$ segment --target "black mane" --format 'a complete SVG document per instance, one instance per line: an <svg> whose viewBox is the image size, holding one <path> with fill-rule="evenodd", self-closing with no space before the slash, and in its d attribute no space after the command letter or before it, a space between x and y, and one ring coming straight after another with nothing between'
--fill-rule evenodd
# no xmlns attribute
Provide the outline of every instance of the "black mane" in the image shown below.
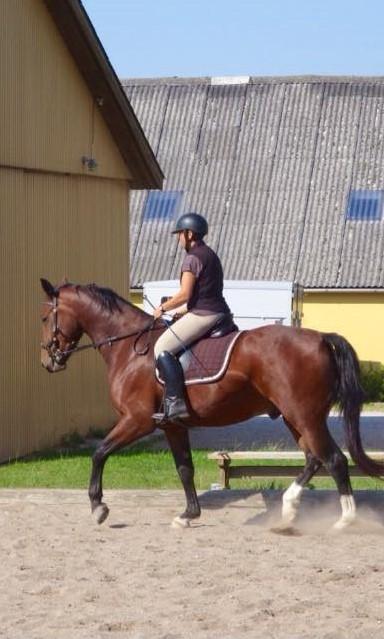
<svg viewBox="0 0 384 639"><path fill-rule="evenodd" d="M78 294L82 292L88 293L94 301L96 301L102 309L112 313L116 311L121 312L123 311L122 305L128 305L132 307L130 302L119 295L111 289L106 287L102 287L92 283L85 285L76 285L68 282L56 287L57 294L62 289L70 287L74 287Z"/></svg>
<svg viewBox="0 0 384 639"><path fill-rule="evenodd" d="M94 282L83 287L78 287L81 291L81 288L85 289L91 296L95 301L99 303L103 310L106 310L112 313L115 311L122 312L121 304L126 305L130 303L110 288L102 287L98 286Z"/></svg>

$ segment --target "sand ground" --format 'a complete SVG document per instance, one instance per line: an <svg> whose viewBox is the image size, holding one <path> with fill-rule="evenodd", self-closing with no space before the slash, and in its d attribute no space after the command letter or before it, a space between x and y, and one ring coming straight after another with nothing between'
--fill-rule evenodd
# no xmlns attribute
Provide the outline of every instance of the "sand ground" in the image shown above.
<svg viewBox="0 0 384 639"><path fill-rule="evenodd" d="M86 491L40 490L1 490L0 636L9 639L117 639L129 637L135 639L249 639L253 638L290 639L364 639L384 637L384 494L369 492L357 493L360 522L347 532L336 534L329 530L339 513L338 497L334 491L309 491L304 496L298 526L301 536L278 536L269 530L276 520L281 496L277 491L214 491L201 494L202 518L186 530L170 528L170 521L185 508L182 491L106 491L105 498L111 509L110 517L99 527L90 516Z"/></svg>

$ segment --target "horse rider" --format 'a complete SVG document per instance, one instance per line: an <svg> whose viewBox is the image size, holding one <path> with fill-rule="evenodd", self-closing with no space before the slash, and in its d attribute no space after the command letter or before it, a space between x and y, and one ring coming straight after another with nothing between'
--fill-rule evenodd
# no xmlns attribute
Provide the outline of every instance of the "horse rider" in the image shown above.
<svg viewBox="0 0 384 639"><path fill-rule="evenodd" d="M153 315L156 320L164 313L177 309L177 316L182 315L158 339L154 348L156 365L165 384L164 412L153 416L159 420L177 420L189 418L189 413L184 396L184 376L182 367L177 357L178 353L207 333L221 318L231 312L223 296L223 271L219 256L202 240L208 231L208 224L204 217L196 213L186 213L179 218L172 233L177 235L179 244L186 252L181 266L180 289L169 299L153 310Z"/></svg>

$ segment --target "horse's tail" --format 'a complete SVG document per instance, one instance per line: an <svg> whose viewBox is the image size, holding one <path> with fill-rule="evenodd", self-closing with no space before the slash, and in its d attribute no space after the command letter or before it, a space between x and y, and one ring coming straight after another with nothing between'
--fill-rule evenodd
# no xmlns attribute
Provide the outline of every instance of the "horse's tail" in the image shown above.
<svg viewBox="0 0 384 639"><path fill-rule="evenodd" d="M323 333L323 339L330 349L332 353L337 373L337 387L335 391L334 400L339 406L344 419L344 428L347 442L347 446L352 458L364 473L374 477L384 476L384 464L371 459L365 452L362 445L360 433L360 413L365 394L361 384L360 366L356 353L350 343L340 335L333 333Z"/></svg>

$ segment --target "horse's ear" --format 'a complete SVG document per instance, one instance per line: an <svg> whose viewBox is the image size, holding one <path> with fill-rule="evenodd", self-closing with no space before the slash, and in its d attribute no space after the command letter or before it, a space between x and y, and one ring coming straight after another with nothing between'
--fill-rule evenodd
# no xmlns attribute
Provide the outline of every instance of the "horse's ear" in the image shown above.
<svg viewBox="0 0 384 639"><path fill-rule="evenodd" d="M61 281L60 286L66 285L69 284L69 281L67 277L65 276L64 276Z"/></svg>
<svg viewBox="0 0 384 639"><path fill-rule="evenodd" d="M43 278L40 279L40 280L42 288L49 298L53 298L56 294L56 291L54 286L47 280Z"/></svg>

